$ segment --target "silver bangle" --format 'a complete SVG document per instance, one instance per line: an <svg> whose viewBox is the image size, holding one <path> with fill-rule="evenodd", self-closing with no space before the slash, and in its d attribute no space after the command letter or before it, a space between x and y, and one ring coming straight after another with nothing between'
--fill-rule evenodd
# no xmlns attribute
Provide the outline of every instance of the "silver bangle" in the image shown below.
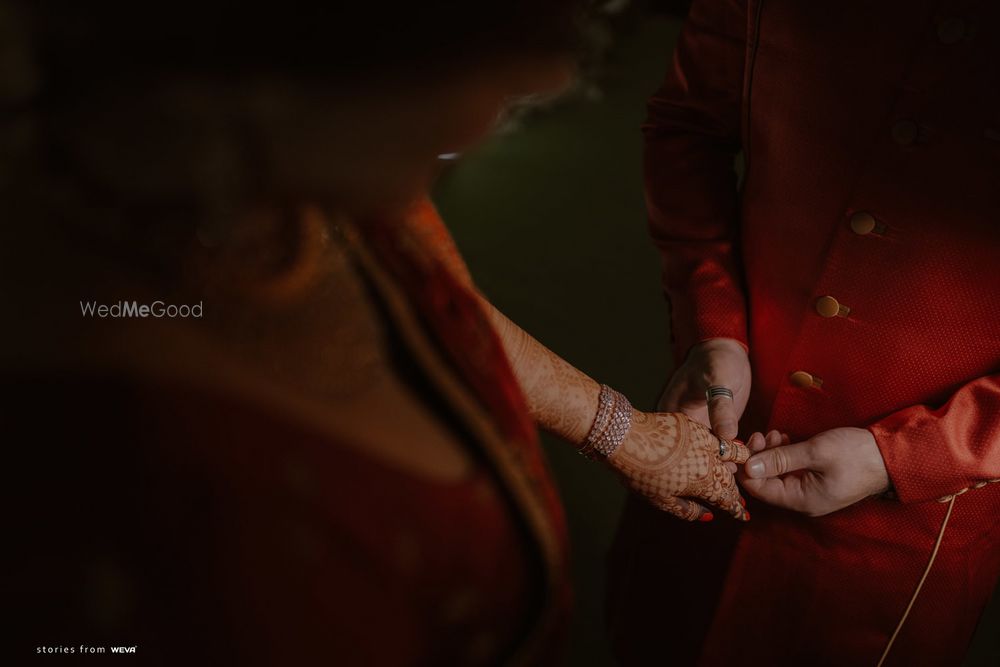
<svg viewBox="0 0 1000 667"><path fill-rule="evenodd" d="M593 424L580 450L581 454L593 459L600 457L605 458L611 455L626 438L631 427L633 407L625 396L606 385L601 385L598 400L598 410Z"/></svg>

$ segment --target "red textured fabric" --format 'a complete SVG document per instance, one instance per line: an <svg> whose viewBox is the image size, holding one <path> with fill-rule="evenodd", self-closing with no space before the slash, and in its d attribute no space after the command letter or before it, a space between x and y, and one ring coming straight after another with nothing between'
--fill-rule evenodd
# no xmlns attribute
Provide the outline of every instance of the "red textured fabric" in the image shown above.
<svg viewBox="0 0 1000 667"><path fill-rule="evenodd" d="M837 426L870 427L902 502L868 500L821 519L808 519L752 503L750 525L687 528L634 504L626 514L612 558L610 604L615 643L625 664L654 664L667 645L700 664L800 665L874 665L880 660L928 565L948 507L936 499L960 492L930 572L884 664L891 665L958 665L1000 570L1000 484L978 485L1000 478L1000 198L1000 6L989 2L829 2L706 0L694 3L667 80L650 104L645 157L651 229L663 252L679 353L696 340L725 335L749 342L755 382L743 431L777 428L797 440ZM677 595L677 582L659 582L656 574L686 567L679 621L663 611L662 596ZM732 163L738 146L746 152L746 180L738 193ZM815 304L830 295L844 307L840 316L822 317ZM795 371L806 371L822 382L806 388L789 382ZM863 212L875 223L870 232L860 223Z"/></svg>
<svg viewBox="0 0 1000 667"><path fill-rule="evenodd" d="M187 383L86 373L0 375L0 425L12 448L5 465L7 560L0 576L5 601L19 613L8 625L15 656L26 656L37 646L138 644L143 664L338 665L439 665L558 664L569 608L566 528L561 507L518 385L496 335L463 278L437 256L441 245L451 242L432 209L421 209L414 221L395 220L366 227L379 261L358 266L369 278L387 269L392 289L371 291L377 302L397 294L421 317L419 333L441 349L445 364L426 363L407 346L410 322L385 309L385 339L399 339L391 353L410 356L399 376L470 450L471 478L453 483L431 481L366 456L363 444L338 442L268 404ZM446 394L437 382L447 373L466 385L468 397L484 406L481 432L466 428L464 405ZM495 431L493 450L479 433Z"/></svg>
<svg viewBox="0 0 1000 667"><path fill-rule="evenodd" d="M664 285L670 304L675 355L681 359L692 344L713 337L735 338L746 345L748 338L744 296L734 245L737 230L734 223L738 207L733 157L740 146L731 129L739 127L742 71L742 41L746 23L728 11L728 2L706 3L691 15L688 24L712 28L699 34L704 50L731 50L734 57L705 59L696 51L679 49L670 75L677 95L657 95L650 100L648 121L643 127L645 138L644 168L648 182L657 184L645 190L652 238L662 252L664 267ZM691 100L712 99L713 105L691 105ZM669 124L658 121L665 116L672 120Z"/></svg>
<svg viewBox="0 0 1000 667"><path fill-rule="evenodd" d="M19 610L8 647L18 665L35 646L136 643L142 664L345 665L418 665L491 664L519 643L540 602L539 569L501 486L486 466L477 466L468 479L446 483L422 479L256 405L194 387L69 375L3 378L5 432L22 445L8 460L20 470L45 470L45 474L19 475L6 481L8 493L31 512L18 511L5 524L13 540L3 578L5 598ZM102 419L110 406L117 418Z"/></svg>
<svg viewBox="0 0 1000 667"><path fill-rule="evenodd" d="M569 540L564 510L540 446L537 429L528 411L526 400L498 336L479 301L466 268L449 233L429 200L415 203L405 220L369 220L362 228L363 234L383 265L407 294L416 313L435 338L440 349L504 436L516 463L517 473L526 480L532 495L544 515L544 540L551 542L545 616L549 618L539 636L532 661L542 664L560 659L572 597L568 576L569 560Z"/></svg>

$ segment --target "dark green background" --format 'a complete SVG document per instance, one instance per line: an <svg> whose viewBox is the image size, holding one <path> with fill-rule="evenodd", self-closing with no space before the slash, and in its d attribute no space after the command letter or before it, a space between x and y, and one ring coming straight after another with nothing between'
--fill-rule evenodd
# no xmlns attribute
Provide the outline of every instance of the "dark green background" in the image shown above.
<svg viewBox="0 0 1000 667"><path fill-rule="evenodd" d="M669 374L666 312L660 289L658 256L646 236L640 157L644 103L667 69L680 21L658 18L644 20L621 35L598 82L604 95L598 100L579 95L525 119L520 128L499 134L448 170L434 196L481 289L500 309L546 345L591 376L626 393L640 407L650 409ZM611 475L551 438L545 444L568 511L572 539L576 601L569 665L613 665L603 632L604 556L612 537L625 494ZM1000 666L1000 605L994 604L982 625L967 665Z"/></svg>

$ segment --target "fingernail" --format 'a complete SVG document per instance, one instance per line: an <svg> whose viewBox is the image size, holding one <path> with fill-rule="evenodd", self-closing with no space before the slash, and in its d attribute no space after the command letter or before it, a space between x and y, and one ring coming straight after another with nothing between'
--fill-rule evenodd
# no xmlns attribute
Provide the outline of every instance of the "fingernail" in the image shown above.
<svg viewBox="0 0 1000 667"><path fill-rule="evenodd" d="M751 459L747 465L747 471L750 477L754 478L763 477L765 473L765 465L763 461Z"/></svg>
<svg viewBox="0 0 1000 667"><path fill-rule="evenodd" d="M747 444L743 441L739 439L733 439L733 442L737 443L741 445L744 445Z"/></svg>
<svg viewBox="0 0 1000 667"><path fill-rule="evenodd" d="M711 513L704 513L699 519L700 522L709 522L713 520L715 516Z"/></svg>

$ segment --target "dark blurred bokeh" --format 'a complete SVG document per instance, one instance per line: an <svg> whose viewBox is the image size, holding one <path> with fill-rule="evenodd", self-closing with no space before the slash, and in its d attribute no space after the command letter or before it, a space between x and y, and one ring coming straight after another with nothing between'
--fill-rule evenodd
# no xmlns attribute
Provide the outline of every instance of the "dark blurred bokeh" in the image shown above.
<svg viewBox="0 0 1000 667"><path fill-rule="evenodd" d="M554 106L517 118L492 140L451 167L436 192L436 200L482 289L502 311L574 365L628 394L639 407L651 409L669 373L666 312L659 287L659 260L646 235L641 178L639 125L644 117L644 100L655 89L669 62L686 2L654 2L645 12L633 9L609 23L605 50L579 90ZM573 548L576 606L568 665L614 665L603 632L604 555L612 538L625 493L610 475L575 454L561 442L545 442L569 515ZM1000 601L995 598L980 626L966 666L1000 666Z"/></svg>

